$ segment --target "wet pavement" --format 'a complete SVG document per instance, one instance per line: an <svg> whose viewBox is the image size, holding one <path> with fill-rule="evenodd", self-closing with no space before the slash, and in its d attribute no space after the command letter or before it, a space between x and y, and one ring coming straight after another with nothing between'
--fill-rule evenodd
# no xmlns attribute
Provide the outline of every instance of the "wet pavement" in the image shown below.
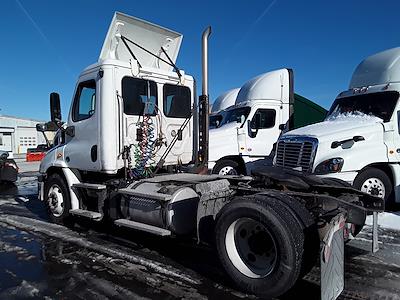
<svg viewBox="0 0 400 300"><path fill-rule="evenodd" d="M132 231L124 230L117 231L98 224L81 222L73 228L69 228L50 223L43 203L37 200L37 184L34 172L24 173L16 185L0 185L0 299L183 299L231 299L256 298L237 291L221 269L215 251L206 247L198 246L192 241L156 237ZM371 228L367 226L357 238L346 245L345 283L346 287L340 299L400 299L400 232L380 228L380 252L371 254ZM316 267L286 295L281 299L319 299L318 269Z"/></svg>

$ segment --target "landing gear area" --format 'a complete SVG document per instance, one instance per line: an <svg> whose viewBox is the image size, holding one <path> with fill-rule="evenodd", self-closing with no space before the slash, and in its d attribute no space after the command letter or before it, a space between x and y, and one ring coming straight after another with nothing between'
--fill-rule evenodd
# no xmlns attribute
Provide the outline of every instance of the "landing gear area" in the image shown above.
<svg viewBox="0 0 400 300"><path fill-rule="evenodd" d="M72 229L51 222L45 203L37 200L37 182L33 176L18 179L17 184L0 190L0 299L50 298L121 299L149 298L154 299L244 299L247 295L235 289L234 281L247 279L251 284L249 288L257 288L257 281L275 274L270 271L274 265L281 264L282 258L276 256L278 249L292 243L301 242L301 235L287 235L288 220L280 220L280 236L270 234L268 223L280 207L262 207L262 218L255 218L255 213L260 207L250 206L233 222L227 205L225 211L226 217L220 219L219 234L224 236L225 243L217 246L218 252L225 252L226 259L220 262L214 250L196 245L191 241L162 238L132 230L111 231L95 222L79 222ZM380 242L380 251L372 255L371 246L372 227L367 225L358 236L345 245L345 289L340 299L372 299L377 298L396 299L400 293L399 281L400 271L400 231L379 228ZM320 272L317 266L303 279L297 282L288 293L278 299L320 299ZM235 278L229 278L224 270L234 263L240 271L235 273ZM54 185L51 192L58 196L63 187ZM230 242L238 244L235 251L228 251ZM269 244L268 248L261 251L258 243ZM54 209L58 215L62 210Z"/></svg>

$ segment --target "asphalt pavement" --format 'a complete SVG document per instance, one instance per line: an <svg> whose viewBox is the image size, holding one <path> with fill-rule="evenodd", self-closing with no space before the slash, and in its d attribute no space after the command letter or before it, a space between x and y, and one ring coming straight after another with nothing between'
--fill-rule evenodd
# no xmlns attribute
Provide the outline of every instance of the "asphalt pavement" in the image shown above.
<svg viewBox="0 0 400 300"><path fill-rule="evenodd" d="M206 247L196 245L193 241L162 238L127 230L116 231L109 227L88 222L80 222L72 228L65 227L50 223L44 204L37 199L37 182L35 177L38 166L28 165L23 167L21 176L16 185L0 185L0 299L220 299L233 299L256 298L237 291L222 270L214 251ZM380 252L371 254L371 228L367 225L357 238L346 245L345 280L345 290L340 299L400 299L400 232L386 229L380 227ZM315 268L286 295L280 299L319 299L319 268Z"/></svg>

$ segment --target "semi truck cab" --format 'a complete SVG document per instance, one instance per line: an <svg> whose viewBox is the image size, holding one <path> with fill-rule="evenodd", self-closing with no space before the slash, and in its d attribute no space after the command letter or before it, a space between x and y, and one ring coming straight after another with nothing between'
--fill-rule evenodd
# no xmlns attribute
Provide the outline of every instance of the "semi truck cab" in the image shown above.
<svg viewBox="0 0 400 300"><path fill-rule="evenodd" d="M400 105L399 101L400 81L400 48L394 48L373 55L362 61L354 71L348 90L341 92L333 103L327 117L323 122L297 129L286 133L279 139L275 159L275 166L294 168L323 177L331 177L343 180L360 190L385 199L400 202L399 186L400 182L400 128L399 117Z"/></svg>
<svg viewBox="0 0 400 300"><path fill-rule="evenodd" d="M116 13L110 26L97 63L89 66L79 75L67 121L63 125L65 136L64 142L51 150L41 164L40 172L46 173L49 168L58 167L115 175L124 167L124 152L128 146L133 159L131 163L138 173L145 172L147 168L155 166L170 144L174 142L174 147L163 159L163 166L186 164L193 161L194 136L192 110L195 105L194 79L182 70L178 70L175 64L182 38L181 34L120 13ZM57 102L58 95L53 93L53 103ZM61 122L61 114L56 121ZM187 126L182 126L187 119Z"/></svg>
<svg viewBox="0 0 400 300"><path fill-rule="evenodd" d="M239 90L234 105L226 109L221 113L222 117L218 127L210 129L210 150L209 168L214 174L225 175L250 174L252 170L272 164L273 150L274 145L281 134L288 130L323 120L326 114L326 110L306 98L294 93L294 78L292 70L284 68L262 74L246 82Z"/></svg>

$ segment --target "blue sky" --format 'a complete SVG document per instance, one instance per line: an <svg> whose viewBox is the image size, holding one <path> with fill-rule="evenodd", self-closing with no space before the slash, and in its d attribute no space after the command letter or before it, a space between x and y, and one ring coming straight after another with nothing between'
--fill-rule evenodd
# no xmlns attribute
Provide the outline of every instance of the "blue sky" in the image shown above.
<svg viewBox="0 0 400 300"><path fill-rule="evenodd" d="M325 1L254 0L240 1L156 1L111 0L95 1L73 0L65 1L43 0L2 0L0 4L0 31L1 35L0 54L2 61L0 76L0 114L12 115L47 120L49 116L49 93L55 91L60 92L64 119L67 115L76 80L83 68L97 61L103 41L114 11L120 11L181 32L184 38L177 64L189 74L193 75L201 87L200 40L202 31L208 24L214 28L210 41L210 95L213 100L221 93L230 88L239 87L247 80L259 74L282 67L291 67L295 74L295 91L327 108L339 92L347 88L353 70L364 57L385 49L400 46L400 35L397 30L400 7L400 1L345 0Z"/></svg>

